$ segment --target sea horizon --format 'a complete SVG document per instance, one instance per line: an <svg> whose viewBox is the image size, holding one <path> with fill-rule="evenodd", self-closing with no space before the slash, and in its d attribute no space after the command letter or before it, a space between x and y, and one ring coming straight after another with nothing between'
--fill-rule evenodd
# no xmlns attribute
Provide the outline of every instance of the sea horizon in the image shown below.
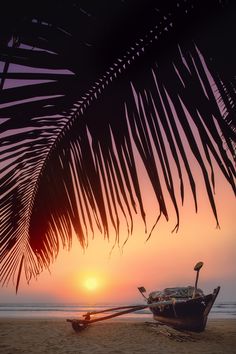
<svg viewBox="0 0 236 354"><path fill-rule="evenodd" d="M136 302L128 304L120 303L92 304L84 304L64 302L42 302L14 303L0 302L0 318L49 318L75 318L80 317L87 312L92 311L97 311L114 307L133 305L141 304ZM236 301L219 301L214 304L208 317L214 319L236 319ZM119 318L144 319L152 319L152 312L148 309L144 309L118 317Z"/></svg>

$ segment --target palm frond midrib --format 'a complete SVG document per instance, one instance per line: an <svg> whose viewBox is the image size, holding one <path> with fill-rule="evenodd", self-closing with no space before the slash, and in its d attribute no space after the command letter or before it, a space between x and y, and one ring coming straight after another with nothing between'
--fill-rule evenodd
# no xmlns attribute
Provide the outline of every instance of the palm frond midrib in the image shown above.
<svg viewBox="0 0 236 354"><path fill-rule="evenodd" d="M37 180L35 182L35 186L33 189L32 197L30 205L30 209L32 212L34 203L34 199L37 194L38 185L40 184L40 179L43 175L43 173L48 161L50 161L50 157L53 152L57 147L64 135L67 134L67 131L72 129L73 123L76 120L82 115L87 106L91 104L93 100L98 98L99 95L101 95L103 90L107 88L108 85L125 71L130 66L132 62L136 60L139 56L144 54L146 48L154 45L158 38L156 35L156 31L162 33L163 30L167 28L172 28L172 24L170 19L166 19L161 26L157 29L155 28L150 30L148 34L144 35L145 41L141 38L135 42L135 46L128 50L127 50L125 55L117 60L114 64L110 66L108 71L99 79L95 83L88 92L83 95L79 100L79 103L75 103L72 107L66 122L58 134L53 141L48 149L48 154L46 155L38 176ZM30 219L31 211L29 214L29 221Z"/></svg>

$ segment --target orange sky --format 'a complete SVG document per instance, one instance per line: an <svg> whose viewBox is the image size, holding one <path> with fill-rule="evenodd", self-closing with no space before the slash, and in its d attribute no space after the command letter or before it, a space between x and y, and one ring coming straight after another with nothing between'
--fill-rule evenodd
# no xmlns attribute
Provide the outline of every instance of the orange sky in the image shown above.
<svg viewBox="0 0 236 354"><path fill-rule="evenodd" d="M148 292L170 286L187 285L194 284L195 276L193 268L197 261L204 261L204 266L201 271L199 285L205 292L211 291L214 287L221 285L221 291L217 300L236 300L236 225L235 221L236 213L235 197L229 187L218 172L216 179L216 199L221 229L216 229L216 223L205 195L202 190L203 184L198 185L199 212L195 214L191 197L186 198L185 203L181 210L181 221L180 228L177 234L170 233L175 224L175 217L171 214L169 223L162 218L153 233L149 241L145 242L147 236L144 232L144 226L140 217L136 220L133 234L122 251L117 245L109 257L113 242L112 236L110 242L103 240L103 236L97 233L94 240L90 240L88 248L84 253L75 237L71 252L63 250L59 253L57 260L50 268L51 274L45 270L39 277L37 281L33 279L29 286L22 282L17 297L14 292L14 287L1 288L0 302L43 302L48 301L86 303L130 303L143 300L137 290L137 286L145 286ZM149 231L159 210L155 207L155 202L150 196L149 186L145 188L145 201ZM86 289L85 284L86 280L91 277L97 280L97 288L93 290ZM126 236L126 229L122 233L124 242Z"/></svg>

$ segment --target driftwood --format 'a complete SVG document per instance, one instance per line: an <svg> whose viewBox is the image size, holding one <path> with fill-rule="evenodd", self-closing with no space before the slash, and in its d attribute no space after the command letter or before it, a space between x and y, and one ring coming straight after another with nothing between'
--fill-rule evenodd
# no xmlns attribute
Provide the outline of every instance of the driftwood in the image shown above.
<svg viewBox="0 0 236 354"><path fill-rule="evenodd" d="M196 339L192 334L185 331L183 331L177 330L161 323L149 322L145 322L145 323L151 330L157 334L160 334L165 336L172 340L179 342L196 341Z"/></svg>

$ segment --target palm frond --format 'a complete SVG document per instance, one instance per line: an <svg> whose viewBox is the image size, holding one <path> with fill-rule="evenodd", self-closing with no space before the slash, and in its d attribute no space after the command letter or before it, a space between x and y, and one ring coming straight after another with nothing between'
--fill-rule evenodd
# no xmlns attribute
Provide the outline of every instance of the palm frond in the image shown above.
<svg viewBox="0 0 236 354"><path fill-rule="evenodd" d="M96 5L91 1L51 2L50 6L45 2L18 14L14 20L8 19L0 43L0 58L2 62L0 126L1 160L1 202L2 221L0 227L0 281L4 284L15 278L17 290L22 270L28 280L35 277L56 258L60 245L70 248L74 229L82 246L87 247L89 236L99 231L109 238L111 228L116 232L116 242L119 242L120 222L125 221L128 235L133 231L133 213L140 213L146 225L146 219L137 160L141 159L159 206L157 221L163 216L169 220L169 199L176 213L176 224L173 230L178 230L180 221L179 205L184 202L186 185L190 185L196 211L198 206L196 176L190 162L192 158L201 171L210 205L218 226L219 222L214 197L215 180L213 165L217 164L235 194L235 167L233 163L235 156L235 66L231 62L226 69L219 58L221 49L211 42L215 28L220 20L222 39L220 43L228 56L233 32L232 4L211 1L209 8L196 1L160 1L159 6L153 0L148 4L142 0L134 9L131 2L103 0ZM199 18L208 36L199 32ZM53 11L53 6L58 6L58 11Z"/></svg>

